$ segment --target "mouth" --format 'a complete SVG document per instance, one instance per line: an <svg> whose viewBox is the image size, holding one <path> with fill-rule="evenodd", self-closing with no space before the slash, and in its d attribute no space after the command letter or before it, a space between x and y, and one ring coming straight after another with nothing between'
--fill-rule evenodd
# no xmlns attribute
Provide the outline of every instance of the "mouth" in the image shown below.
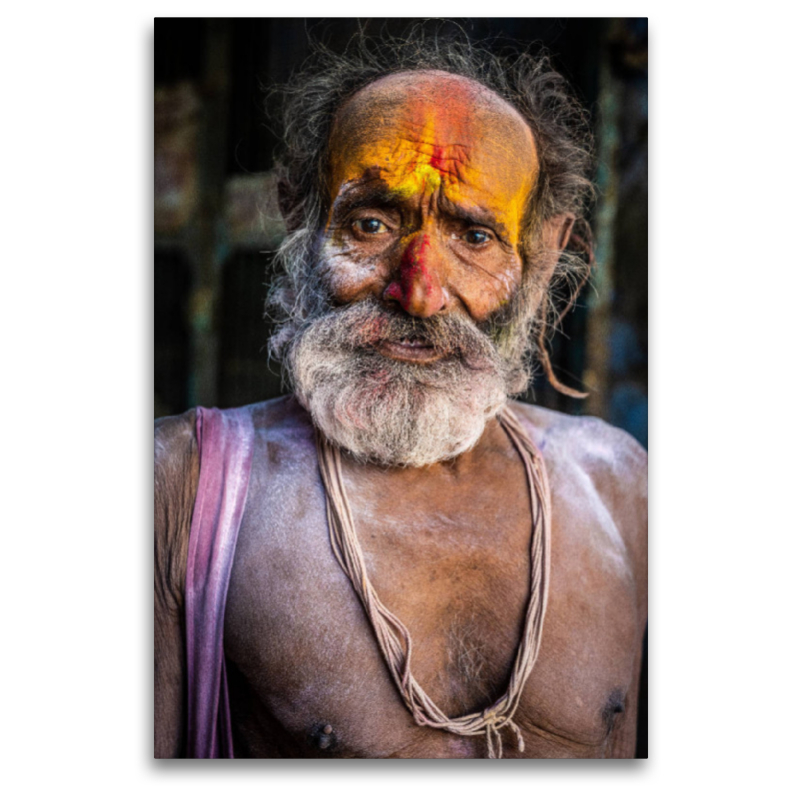
<svg viewBox="0 0 800 800"><path fill-rule="evenodd" d="M381 340L374 345L376 350L384 356L400 361L419 364L432 363L441 359L444 354L424 339L413 337L396 340Z"/></svg>

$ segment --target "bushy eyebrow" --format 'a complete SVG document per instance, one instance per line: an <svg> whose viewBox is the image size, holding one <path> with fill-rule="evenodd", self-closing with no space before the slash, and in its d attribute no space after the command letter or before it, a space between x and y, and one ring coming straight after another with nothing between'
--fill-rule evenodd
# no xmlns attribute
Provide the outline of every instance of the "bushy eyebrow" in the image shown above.
<svg viewBox="0 0 800 800"><path fill-rule="evenodd" d="M481 207L454 203L445 196L440 196L439 203L441 212L451 218L470 226L477 226L488 227L502 236L506 234L506 226L491 212Z"/></svg>
<svg viewBox="0 0 800 800"><path fill-rule="evenodd" d="M382 178L370 177L346 186L333 203L333 216L339 220L346 218L353 211L362 208L376 208L401 211L408 206L408 201L397 192L388 187ZM447 198L444 194L440 194L437 201L441 212L444 216L468 226L486 227L494 231L500 240L507 244L508 233L505 225L493 213L479 206L458 204Z"/></svg>
<svg viewBox="0 0 800 800"><path fill-rule="evenodd" d="M382 181L371 181L367 183L361 183L347 187L335 200L333 204L333 214L340 219L356 209L373 207L380 208L399 208L403 203L397 193L390 191Z"/></svg>

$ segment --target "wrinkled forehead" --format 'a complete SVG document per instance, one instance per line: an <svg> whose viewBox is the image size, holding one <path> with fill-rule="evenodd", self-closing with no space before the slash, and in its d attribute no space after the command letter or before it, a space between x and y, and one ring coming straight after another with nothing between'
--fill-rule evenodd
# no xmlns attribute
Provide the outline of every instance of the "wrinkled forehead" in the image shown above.
<svg viewBox="0 0 800 800"><path fill-rule="evenodd" d="M436 71L416 71L396 74L382 78L363 88L345 103L336 116L330 142L331 190L334 196L343 183L357 179L361 173L377 169L385 173L401 168L411 159L421 159L435 166L444 178L469 183L471 177L489 177L513 194L530 189L538 171L536 148L530 128L516 109L484 86L466 78Z"/></svg>

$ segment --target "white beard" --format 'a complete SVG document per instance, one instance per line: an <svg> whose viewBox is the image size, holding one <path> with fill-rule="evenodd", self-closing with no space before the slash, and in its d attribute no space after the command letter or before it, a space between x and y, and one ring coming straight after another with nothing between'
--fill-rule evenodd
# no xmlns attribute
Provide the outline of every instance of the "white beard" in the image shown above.
<svg viewBox="0 0 800 800"><path fill-rule="evenodd" d="M503 361L487 336L464 318L443 320L411 320L386 311L373 302L367 301L342 309L333 310L310 323L297 338L290 353L289 366L296 394L324 436L359 459L385 465L419 467L453 458L474 446L482 435L486 421L495 416L507 399L506 371ZM431 364L414 364L391 359L374 350L375 330L387 331L387 326L395 340L412 331L422 333L434 343L447 343L446 350L459 349Z"/></svg>

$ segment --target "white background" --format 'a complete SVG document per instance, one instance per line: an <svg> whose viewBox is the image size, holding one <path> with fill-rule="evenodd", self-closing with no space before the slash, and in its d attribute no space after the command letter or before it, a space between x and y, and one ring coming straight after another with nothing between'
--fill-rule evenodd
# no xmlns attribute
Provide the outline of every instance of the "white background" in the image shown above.
<svg viewBox="0 0 800 800"><path fill-rule="evenodd" d="M3 408L2 639L0 727L4 795L8 797L216 798L241 793L262 797L531 797L582 798L787 796L795 792L798 704L797 614L798 514L797 358L798 270L796 5L669 3L402 3L408 15L467 16L647 16L650 20L651 573L650 672L650 758L647 762L177 763L153 762L150 570L152 359L152 102L153 16L254 16L274 14L278 4L263 2L63 3L6 6L1 29L3 240L1 309ZM388 16L400 7L362 3L305 4L288 9L298 16Z"/></svg>

